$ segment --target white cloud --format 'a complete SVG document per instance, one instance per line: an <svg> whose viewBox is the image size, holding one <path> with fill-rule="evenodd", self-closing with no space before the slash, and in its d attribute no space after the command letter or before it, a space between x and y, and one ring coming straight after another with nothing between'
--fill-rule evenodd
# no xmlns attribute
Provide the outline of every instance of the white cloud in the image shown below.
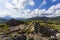
<svg viewBox="0 0 60 40"><path fill-rule="evenodd" d="M35 10L31 12L32 16L33 17L38 16L42 17L40 16L52 17L60 16L60 4L56 4L56 5L51 6L48 10L44 9L39 10L41 9L35 9Z"/></svg>
<svg viewBox="0 0 60 40"><path fill-rule="evenodd" d="M44 9L38 9L38 8L32 11L28 9L23 11L25 12L24 13L26 14L22 14L22 17L27 18L38 16L41 16L39 17L44 16L41 14L46 14L46 17L53 17L60 16L60 4L58 4L51 6L48 10Z"/></svg>
<svg viewBox="0 0 60 40"><path fill-rule="evenodd" d="M2 17L6 15L7 14L3 14L5 13L0 11L0 17Z"/></svg>
<svg viewBox="0 0 60 40"><path fill-rule="evenodd" d="M30 0L29 3L31 6L34 6L35 4L33 0Z"/></svg>
<svg viewBox="0 0 60 40"><path fill-rule="evenodd" d="M58 1L56 0L52 0L52 2Z"/></svg>
<svg viewBox="0 0 60 40"><path fill-rule="evenodd" d="M54 14L57 16L60 16L60 10L56 10Z"/></svg>
<svg viewBox="0 0 60 40"><path fill-rule="evenodd" d="M43 4L41 5L46 4L46 0L44 0L42 3Z"/></svg>
<svg viewBox="0 0 60 40"><path fill-rule="evenodd" d="M57 10L59 9L60 11L60 4L56 4L58 5L54 5L49 8L46 12L47 13L53 13Z"/></svg>
<svg viewBox="0 0 60 40"><path fill-rule="evenodd" d="M44 1L40 4L39 8L44 5L46 4L46 0L42 0Z"/></svg>
<svg viewBox="0 0 60 40"><path fill-rule="evenodd" d="M45 9L42 10L38 9L34 9L36 10L32 11L32 16L35 16L33 17L37 16L41 16L41 14L45 13Z"/></svg>
<svg viewBox="0 0 60 40"><path fill-rule="evenodd" d="M9 14L6 13L9 13L5 10L0 10L0 17L3 17Z"/></svg>
<svg viewBox="0 0 60 40"><path fill-rule="evenodd" d="M56 10L55 14L60 14L60 10Z"/></svg>
<svg viewBox="0 0 60 40"><path fill-rule="evenodd" d="M52 14L50 15L46 15L49 17L53 17L60 16L60 4L58 4L51 6L48 10L47 9L45 13Z"/></svg>
<svg viewBox="0 0 60 40"><path fill-rule="evenodd" d="M13 8L13 7L10 3L6 2L5 5L8 10L14 9Z"/></svg>
<svg viewBox="0 0 60 40"><path fill-rule="evenodd" d="M51 6L48 10L44 9L40 9L36 8L36 9L32 11L28 9L26 10L24 9L26 5L34 6L35 4L33 0L12 0L12 2L11 3L7 1L4 2L5 6L7 9L3 10L0 9L0 17L3 17L7 15L11 15L11 17L16 18L16 17L29 18L37 16L41 16L40 17L44 15L42 14L49 14L45 16L48 17L53 17L60 16L60 4L58 4ZM45 5L46 4L46 0L44 0L40 6Z"/></svg>
<svg viewBox="0 0 60 40"><path fill-rule="evenodd" d="M26 0L12 0L12 3L6 2L5 3L6 8L8 8L10 10L15 8L20 9L24 8L26 5L25 4Z"/></svg>
<svg viewBox="0 0 60 40"><path fill-rule="evenodd" d="M4 0L0 0L2 2Z"/></svg>
<svg viewBox="0 0 60 40"><path fill-rule="evenodd" d="M30 10L25 10L25 6L30 5L30 6L34 6L34 4L35 4L33 0L11 0L11 2L9 2L9 0L0 0L1 2L4 3L5 8L6 7L6 10L4 11L4 12L3 11L0 11L0 13L2 13L1 16L5 16L5 15L11 15L11 17L27 17L25 15L27 15L29 13ZM1 9L0 10L1 10ZM23 10L24 10L24 11ZM6 12L5 11L6 11ZM23 12L22 11L23 11ZM26 11L26 12L25 11ZM25 12L25 13L24 12ZM24 13L24 14L23 14Z"/></svg>
<svg viewBox="0 0 60 40"><path fill-rule="evenodd" d="M3 2L8 0L0 0L0 2Z"/></svg>
<svg viewBox="0 0 60 40"><path fill-rule="evenodd" d="M11 10L12 9L14 8L22 9L26 8L24 7L28 5L34 6L34 4L35 4L33 0L12 0L12 3L6 2L5 3L5 4L7 8ZM11 8L11 9L10 9L10 8Z"/></svg>
<svg viewBox="0 0 60 40"><path fill-rule="evenodd" d="M41 10L37 8L38 9L32 10L34 11L26 10L24 13L26 14L23 14L25 18L29 18L39 16L41 17L41 14L44 13L45 13L45 9Z"/></svg>

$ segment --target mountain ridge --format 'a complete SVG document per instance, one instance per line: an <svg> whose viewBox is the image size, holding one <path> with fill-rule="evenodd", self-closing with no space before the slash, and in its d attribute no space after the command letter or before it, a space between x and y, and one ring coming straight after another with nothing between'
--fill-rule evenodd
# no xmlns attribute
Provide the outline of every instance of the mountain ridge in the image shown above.
<svg viewBox="0 0 60 40"><path fill-rule="evenodd" d="M11 18L11 19L3 18L0 17L0 22L3 22L13 19L18 20L47 20L45 21L50 20L60 20L60 16L51 18L45 17L38 17L26 18L28 19L24 18Z"/></svg>

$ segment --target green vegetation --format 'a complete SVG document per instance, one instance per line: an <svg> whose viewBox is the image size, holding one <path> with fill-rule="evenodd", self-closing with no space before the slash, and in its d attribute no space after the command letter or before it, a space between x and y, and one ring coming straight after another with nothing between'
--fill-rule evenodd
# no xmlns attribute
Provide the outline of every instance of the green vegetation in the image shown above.
<svg viewBox="0 0 60 40"><path fill-rule="evenodd" d="M60 22L57 20L23 20L25 21L11 19L11 20L8 21L4 23L0 23L0 34L4 34L8 37L7 35L11 36L13 38L17 36L19 37L20 35L22 38L25 37L27 37L27 39L32 40L38 39L37 40L41 37L41 38L45 37L50 37L51 35L55 35L55 32L58 32L55 30L60 30ZM52 30L53 28L53 32ZM24 35L25 35L26 36L24 36ZM40 37L40 35L41 35L41 36ZM42 37L42 36L43 36L44 37ZM31 38L30 39L30 37L31 37Z"/></svg>
<svg viewBox="0 0 60 40"><path fill-rule="evenodd" d="M8 30L8 25L6 24L1 24L0 26L0 30Z"/></svg>
<svg viewBox="0 0 60 40"><path fill-rule="evenodd" d="M8 30L8 26L6 24L5 26L0 29L4 30Z"/></svg>
<svg viewBox="0 0 60 40"><path fill-rule="evenodd" d="M46 20L48 21L42 20L29 20L25 22L29 23L27 24L31 24L35 22L39 22L40 24L40 26L49 27L53 28L57 30L60 30L60 22L57 20Z"/></svg>
<svg viewBox="0 0 60 40"><path fill-rule="evenodd" d="M24 25L30 25L30 24L33 24L34 22L39 22L40 23L40 26L44 26L44 27L51 27L57 30L60 30L60 17L55 17L55 18L47 18L47 17L33 17L33 18L30 18L26 20L23 20L23 21L22 20L15 20L15 19L12 19L8 21L5 19L0 18L0 20L2 20L2 21L0 21L0 30L2 29L2 30L8 30L10 26L17 26L22 24L24 24ZM4 20L6 23L4 23ZM3 21L3 22L2 21ZM2 22L2 23L1 22Z"/></svg>
<svg viewBox="0 0 60 40"><path fill-rule="evenodd" d="M9 22L4 23L0 23L0 32L3 31L8 31L10 26L17 26L23 24L23 25L27 25L34 24L34 22L39 22L41 27L42 26L49 28L47 27L54 28L56 30L60 30L60 22L57 20L24 20L26 21L16 20L12 19L12 20L7 21ZM25 28L25 29L21 31L29 32L26 30L30 30L29 31L31 30Z"/></svg>
<svg viewBox="0 0 60 40"><path fill-rule="evenodd" d="M7 31L9 30L9 29L8 25L3 23L4 24L0 24L0 34L2 34Z"/></svg>

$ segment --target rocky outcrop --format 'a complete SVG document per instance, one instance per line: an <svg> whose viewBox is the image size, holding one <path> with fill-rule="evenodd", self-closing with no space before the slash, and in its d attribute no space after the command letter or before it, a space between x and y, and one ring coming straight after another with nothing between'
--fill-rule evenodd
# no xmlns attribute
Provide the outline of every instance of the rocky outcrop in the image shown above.
<svg viewBox="0 0 60 40"><path fill-rule="evenodd" d="M23 25L13 26L9 27L9 31L0 35L0 40L56 40L54 39L58 40L59 39L60 40L59 37L60 39L60 34L55 31L56 30L49 28L50 29L46 28L48 27L40 26L39 22L35 22L35 23L28 25Z"/></svg>

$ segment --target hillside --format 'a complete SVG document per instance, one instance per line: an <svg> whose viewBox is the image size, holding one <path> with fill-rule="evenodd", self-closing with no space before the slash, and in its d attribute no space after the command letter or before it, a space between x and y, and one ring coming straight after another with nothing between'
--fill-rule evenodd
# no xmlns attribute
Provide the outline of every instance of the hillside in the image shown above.
<svg viewBox="0 0 60 40"><path fill-rule="evenodd" d="M44 17L33 17L26 20L60 20L60 16L56 17L51 17L53 18Z"/></svg>
<svg viewBox="0 0 60 40"><path fill-rule="evenodd" d="M7 20L8 19L0 18L0 22L6 22Z"/></svg>

